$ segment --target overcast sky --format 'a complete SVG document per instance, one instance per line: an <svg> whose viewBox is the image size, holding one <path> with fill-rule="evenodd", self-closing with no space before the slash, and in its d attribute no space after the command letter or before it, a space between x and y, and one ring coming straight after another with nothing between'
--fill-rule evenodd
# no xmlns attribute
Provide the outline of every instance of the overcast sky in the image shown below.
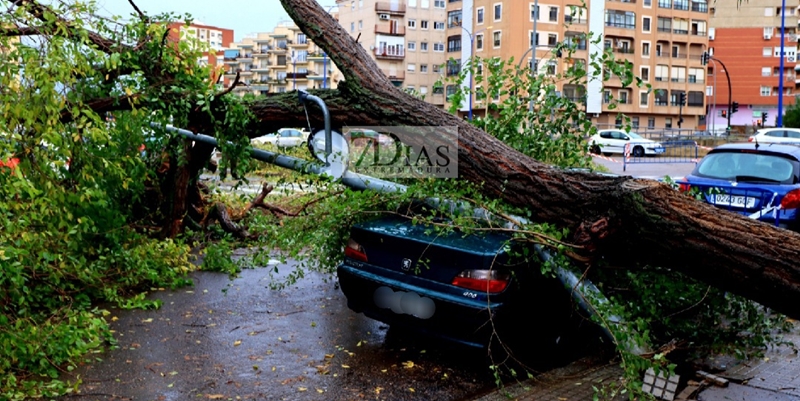
<svg viewBox="0 0 800 401"><path fill-rule="evenodd" d="M188 13L192 15L195 20L205 24L234 30L235 40L239 42L246 34L271 31L279 21L290 20L279 0L230 0L226 1L212 0L134 0L135 4L144 12L150 14L155 14L167 12ZM127 0L98 0L98 6L109 15L119 15L127 18L134 11ZM317 0L326 8L335 5L335 0Z"/></svg>

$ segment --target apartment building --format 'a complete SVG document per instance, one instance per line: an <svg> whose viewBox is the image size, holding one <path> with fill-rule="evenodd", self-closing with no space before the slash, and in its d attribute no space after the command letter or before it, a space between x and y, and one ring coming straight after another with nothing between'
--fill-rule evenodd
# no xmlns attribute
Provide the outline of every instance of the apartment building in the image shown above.
<svg viewBox="0 0 800 401"><path fill-rule="evenodd" d="M211 67L211 75L210 79L215 83L223 70L223 64L224 50L230 46L234 39L234 31L230 29L216 27L197 22L188 25L184 23L176 22L169 25L170 30L169 37L173 42L186 41L190 41L204 47L203 55L198 62ZM225 85L228 81L222 81L221 84Z"/></svg>
<svg viewBox="0 0 800 401"><path fill-rule="evenodd" d="M433 90L442 74L442 69L447 57L445 36L447 19L446 10L446 0L401 0L384 1L368 0L336 0L339 7L339 21L342 27L367 50L383 73L397 86L424 95L425 101L441 106L445 105L445 96L441 90Z"/></svg>
<svg viewBox="0 0 800 401"><path fill-rule="evenodd" d="M225 76L227 80L232 81L238 72L240 77L239 84L234 88L234 92L242 96L247 93L259 94L278 93L295 90L335 88L341 77L338 69L322 50L308 39L300 29L292 23L284 22L275 27L273 31L254 34L244 38L241 42L232 43L229 49L224 51L224 62L226 66Z"/></svg>
<svg viewBox="0 0 800 401"><path fill-rule="evenodd" d="M589 114L598 125L613 125L617 123L617 113L622 112L630 117L635 128L679 128L679 113L683 119L681 128L693 128L705 125L705 68L700 59L708 44L708 5L706 0L619 0L597 1L562 0L522 1L474 0L448 1L448 15L454 20L460 15L462 25L448 24L448 43L458 42L469 46L447 46L455 51L447 55L460 59L462 66L471 56L508 58L513 57L524 65L550 75L565 71L572 65L585 65L590 75L594 72L589 56L610 48L617 60L624 60L633 63L634 73L654 88L649 94L646 87L625 86L619 77L612 76L606 81L590 80L585 87L557 81L557 90L561 95L584 103ZM491 99L473 99L474 113L482 114ZM576 50L571 56L556 57L555 50L566 43ZM681 108L679 103L682 92L686 98L686 104ZM592 39L601 37L600 45L594 45ZM617 102L617 108L611 108L612 99ZM445 88L445 92L452 92L456 88ZM535 57L531 55L531 47L535 48ZM587 32L593 32L594 37L587 37ZM469 107L461 106L463 113Z"/></svg>
<svg viewBox="0 0 800 401"><path fill-rule="evenodd" d="M779 95L783 97L783 111L796 100L798 81L796 73L798 38L797 34L798 22L797 12L798 2L786 1L786 14L783 16L782 0L763 0L738 3L738 0L716 0L710 7L710 20L709 51L714 56L708 67L712 83L708 83L709 103L708 117L709 125L723 130L727 125L729 103L738 102L738 111L730 115L731 126L758 126L764 124L762 113L767 112L766 126L775 126L778 110ZM781 60L781 23L785 25L783 40L784 56ZM731 87L727 85L730 77Z"/></svg>

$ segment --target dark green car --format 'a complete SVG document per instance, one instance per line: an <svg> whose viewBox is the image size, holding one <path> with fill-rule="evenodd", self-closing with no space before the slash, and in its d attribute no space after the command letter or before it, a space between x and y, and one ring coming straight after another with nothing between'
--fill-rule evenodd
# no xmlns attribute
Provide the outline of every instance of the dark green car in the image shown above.
<svg viewBox="0 0 800 401"><path fill-rule="evenodd" d="M573 310L569 293L559 280L541 275L540 260L531 252L524 252L523 245L514 241L506 234L494 232L436 234L429 226L412 223L410 219L396 216L387 216L353 226L343 262L338 268L338 278L350 309L382 322L475 347L487 347L496 329L505 343L512 339L527 341L536 339L552 346L557 345L566 321L570 320Z"/></svg>

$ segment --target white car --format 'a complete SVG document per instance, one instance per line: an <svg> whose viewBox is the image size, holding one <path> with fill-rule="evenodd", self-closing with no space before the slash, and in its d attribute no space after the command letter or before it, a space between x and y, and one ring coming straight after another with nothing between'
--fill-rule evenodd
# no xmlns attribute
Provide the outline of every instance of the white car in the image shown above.
<svg viewBox="0 0 800 401"><path fill-rule="evenodd" d="M749 137L748 142L768 143L800 144L800 129L796 128L765 128L757 131L754 135Z"/></svg>
<svg viewBox="0 0 800 401"><path fill-rule="evenodd" d="M288 128L283 128L278 131L278 135L275 144L279 147L297 147L302 145L306 143L309 135L307 132L298 129Z"/></svg>
<svg viewBox="0 0 800 401"><path fill-rule="evenodd" d="M304 130L292 128L280 128L277 133L273 133L254 138L251 139L251 144L256 145L261 145L268 144L280 147L296 147L306 143L309 133Z"/></svg>
<svg viewBox="0 0 800 401"><path fill-rule="evenodd" d="M601 153L605 155L612 154L624 154L626 145L629 145L631 157L642 157L646 155L653 156L664 153L665 149L660 143L645 138L633 132L629 132L619 129L610 129L608 130L601 130L589 139L590 152L597 154Z"/></svg>

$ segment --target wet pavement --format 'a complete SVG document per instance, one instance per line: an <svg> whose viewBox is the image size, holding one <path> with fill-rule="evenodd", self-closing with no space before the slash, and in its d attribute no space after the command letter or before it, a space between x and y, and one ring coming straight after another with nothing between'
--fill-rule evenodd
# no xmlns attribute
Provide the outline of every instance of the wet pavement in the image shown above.
<svg viewBox="0 0 800 401"><path fill-rule="evenodd" d="M193 272L194 286L173 291L156 290L150 297L164 301L160 310L111 310L112 325L119 348L89 357L98 360L81 366L65 378L81 378L80 400L151 400L156 401L197 399L244 400L343 400L362 399L385 400L459 400L495 387L482 353L396 332L347 308L345 298L331 278L313 273L284 290L270 290L270 269L244 270L238 279L231 280L223 273ZM286 273L290 267L282 265L279 270ZM63 399L76 399L74 394Z"/></svg>

